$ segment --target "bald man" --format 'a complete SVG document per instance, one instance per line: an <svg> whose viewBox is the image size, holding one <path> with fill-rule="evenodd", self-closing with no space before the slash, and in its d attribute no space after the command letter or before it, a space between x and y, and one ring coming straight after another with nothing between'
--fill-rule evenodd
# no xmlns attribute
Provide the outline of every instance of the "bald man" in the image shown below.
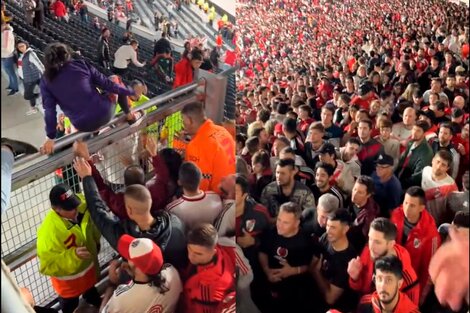
<svg viewBox="0 0 470 313"><path fill-rule="evenodd" d="M465 99L461 96L456 96L454 99L452 106L456 108L462 109L462 111L465 105Z"/></svg>
<svg viewBox="0 0 470 313"><path fill-rule="evenodd" d="M117 244L120 237L124 234L128 234L136 238L149 238L161 247L165 260L179 269L185 268L187 264L187 255L185 231L185 227L180 219L175 215L162 210L151 213L152 198L148 189L144 185L135 184L127 186L124 195L124 203L129 219L120 221L108 213L109 209L106 204L101 198L96 184L92 176L92 170L90 165L85 158L77 157L74 161L74 167L77 173L82 179L85 197L88 202L88 206L92 220L112 247L117 251Z"/></svg>
<svg viewBox="0 0 470 313"><path fill-rule="evenodd" d="M412 107L407 107L403 113L402 122L397 123L393 125L392 130L392 137L400 141L401 145L405 148L411 135L411 131L413 127L416 123L417 118L417 114L416 110Z"/></svg>

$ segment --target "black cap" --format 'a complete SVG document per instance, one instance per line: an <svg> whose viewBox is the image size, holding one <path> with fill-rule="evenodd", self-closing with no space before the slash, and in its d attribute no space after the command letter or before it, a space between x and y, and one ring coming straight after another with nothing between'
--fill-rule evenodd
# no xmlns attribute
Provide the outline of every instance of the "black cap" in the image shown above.
<svg viewBox="0 0 470 313"><path fill-rule="evenodd" d="M421 110L418 112L418 115L422 115L426 116L430 120L432 124L435 124L435 120L436 118L434 111L428 109L428 110L425 111Z"/></svg>
<svg viewBox="0 0 470 313"><path fill-rule="evenodd" d="M329 143L324 143L320 148L318 152L321 154L326 154L324 153L332 154L336 154L335 146L333 144Z"/></svg>
<svg viewBox="0 0 470 313"><path fill-rule="evenodd" d="M64 210L70 211L77 208L81 204L81 200L75 194L69 186L65 184L58 184L51 189L49 196L50 201L52 206L60 208Z"/></svg>
<svg viewBox="0 0 470 313"><path fill-rule="evenodd" d="M358 93L359 96L363 96L372 91L373 89L372 85L368 82L364 82L359 86Z"/></svg>
<svg viewBox="0 0 470 313"><path fill-rule="evenodd" d="M392 166L394 165L394 161L393 157L390 156L386 154L380 154L376 162L376 165L387 165Z"/></svg>

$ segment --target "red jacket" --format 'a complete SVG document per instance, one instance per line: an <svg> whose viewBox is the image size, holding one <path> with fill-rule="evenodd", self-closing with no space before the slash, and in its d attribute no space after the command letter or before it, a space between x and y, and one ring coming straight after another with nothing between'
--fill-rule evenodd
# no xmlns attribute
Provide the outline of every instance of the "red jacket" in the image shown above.
<svg viewBox="0 0 470 313"><path fill-rule="evenodd" d="M440 245L440 236L437 230L434 219L426 210L423 210L418 224L411 230L405 243L403 243L403 234L405 217L402 205L392 212L391 220L397 227L397 237L396 241L398 244L403 245L408 252L411 258L411 262L414 269L418 276L419 283L422 297L428 291L430 286L429 273L428 271L430 262L432 256Z"/></svg>
<svg viewBox="0 0 470 313"><path fill-rule="evenodd" d="M216 313L221 302L226 298L228 294L234 291L235 285L235 247L219 245L215 246L217 250L215 259L215 263L203 266L195 266L191 264L188 269L190 276L185 282L184 287L184 304L185 308L184 312L199 313Z"/></svg>
<svg viewBox="0 0 470 313"><path fill-rule="evenodd" d="M191 65L191 61L187 58L182 58L179 62L175 64L174 71L175 69L175 78L173 83L173 87L174 89L191 83L193 82L193 69Z"/></svg>
<svg viewBox="0 0 470 313"><path fill-rule="evenodd" d="M162 158L158 155L152 158L152 162L154 169L155 179L150 180L147 186L151 194L152 202L151 212L153 212L164 209L168 202L168 190L167 183L169 179L169 171ZM89 162L92 168L92 176L97 186L101 196L113 213L120 219L129 219L124 202L124 192L115 192L107 185L94 165L90 160Z"/></svg>
<svg viewBox="0 0 470 313"><path fill-rule="evenodd" d="M403 284L401 290L403 292L417 305L419 305L419 285L416 274L412 266L409 254L405 248L395 243L394 249L397 256L401 261L403 265ZM364 295L373 292L375 288L372 284L372 279L374 267L374 261L371 259L369 247L367 245L361 253L360 258L363 267L357 281L355 281L349 278L349 284L352 289Z"/></svg>
<svg viewBox="0 0 470 313"><path fill-rule="evenodd" d="M64 17L66 14L67 16L67 10L65 5L62 1L58 0L55 3L50 6L50 9L54 11L54 14L58 17Z"/></svg>
<svg viewBox="0 0 470 313"><path fill-rule="evenodd" d="M359 304L358 308L357 313L381 313L382 311L377 292L374 292L373 294L362 297ZM392 313L419 313L419 309L404 293L400 292L399 295L399 299L397 304Z"/></svg>

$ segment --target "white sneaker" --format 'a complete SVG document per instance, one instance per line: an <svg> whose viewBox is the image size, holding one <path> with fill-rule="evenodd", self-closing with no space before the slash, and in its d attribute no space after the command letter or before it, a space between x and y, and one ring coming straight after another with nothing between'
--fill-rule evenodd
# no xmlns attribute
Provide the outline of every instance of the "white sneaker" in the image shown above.
<svg viewBox="0 0 470 313"><path fill-rule="evenodd" d="M38 113L38 109L35 107L31 107L26 113L27 116L32 115Z"/></svg>

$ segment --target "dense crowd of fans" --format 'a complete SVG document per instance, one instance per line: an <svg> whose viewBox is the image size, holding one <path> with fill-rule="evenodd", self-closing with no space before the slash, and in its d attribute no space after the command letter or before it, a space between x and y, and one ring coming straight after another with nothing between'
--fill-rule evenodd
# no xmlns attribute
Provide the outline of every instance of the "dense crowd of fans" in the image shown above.
<svg viewBox="0 0 470 313"><path fill-rule="evenodd" d="M75 159L73 165L64 167L56 172L58 183L49 191L50 208L37 231L37 254L40 273L50 277L52 286L59 298L60 307L63 313L82 312L169 312L233 312L235 305L235 271L247 277L249 264L235 243L235 194L235 143L233 135L207 118L202 103L194 102L186 105L180 113L170 116L159 134L157 125L151 125L91 156L85 142L76 142L74 146ZM14 17L2 6L2 68L7 72L12 96L18 92L18 75L24 87L24 98L30 102L30 114L36 113L40 104L44 108L47 139L40 149L19 141L2 138L2 213L8 209L13 161L20 155L36 153L50 154L55 151L55 139L75 131L106 132L102 127L117 113L123 111L129 124L134 124L141 114L152 112L155 108L138 111L138 107L148 101L145 82L133 79L128 87L120 77L130 78L129 66L144 67L147 62L139 61L137 40L129 32L116 52L110 50L110 28L98 27L102 33L97 46L99 69L63 42L47 45L42 61L27 42L15 36L11 22ZM165 33L155 44L153 58L149 61L152 71L162 83L175 88L194 82L198 68L214 71L218 69L220 46L208 51L199 40L188 40L180 62L173 62L171 44ZM102 298L95 286L100 277L98 257L101 235L123 259L110 262L109 285ZM34 305L34 300L27 289L22 289L25 301L39 313L49 310ZM101 67L113 71L115 75L107 77L100 71ZM153 171L154 177L147 182L146 171L150 167ZM89 306L79 306L80 295Z"/></svg>
<svg viewBox="0 0 470 313"><path fill-rule="evenodd" d="M240 1L236 15L240 49L238 60L241 68L237 75L237 142L236 226L237 244L241 247L253 270L254 281L237 295L240 305L251 308L245 312L419 312L451 312L446 307L467 312L468 307L459 305L465 297L468 305L468 288L453 287L451 280L441 288L432 259L450 231L468 236L469 141L468 8L445 1L398 1L263 0L259 1ZM455 302L444 299L445 289L455 292ZM468 262L468 258L462 257L455 262Z"/></svg>

